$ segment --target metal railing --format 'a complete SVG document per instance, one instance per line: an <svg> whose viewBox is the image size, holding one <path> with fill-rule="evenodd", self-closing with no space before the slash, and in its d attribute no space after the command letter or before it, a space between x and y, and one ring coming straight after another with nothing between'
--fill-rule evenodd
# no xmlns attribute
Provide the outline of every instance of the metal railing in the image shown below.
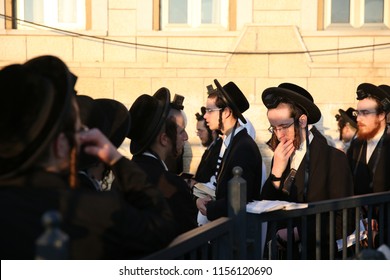
<svg viewBox="0 0 390 280"><path fill-rule="evenodd" d="M246 213L245 195L246 191L246 182L241 177L242 170L238 168L233 171L234 177L229 183L228 189L229 211L229 217L221 218L179 236L166 248L146 257L146 259L261 259L265 258L274 259L281 258L281 251L276 234L282 222L287 230L287 240L282 253L284 259L306 259L310 258L319 259L343 259L352 258L360 252L361 248L359 240L361 231L360 222L362 215L361 210L364 206L367 211L367 240L368 248L372 248L374 240L371 225L374 215L377 219L379 224L378 245L390 243L390 192L377 193L324 201L313 203L309 203L307 208L292 210L280 210L258 214ZM347 237L355 230L354 238L359 241L347 248ZM265 231L263 227L268 224L269 247L262 242ZM336 227L338 223L341 245L341 249L338 253L336 243ZM294 241L294 227L299 227L299 242Z"/></svg>

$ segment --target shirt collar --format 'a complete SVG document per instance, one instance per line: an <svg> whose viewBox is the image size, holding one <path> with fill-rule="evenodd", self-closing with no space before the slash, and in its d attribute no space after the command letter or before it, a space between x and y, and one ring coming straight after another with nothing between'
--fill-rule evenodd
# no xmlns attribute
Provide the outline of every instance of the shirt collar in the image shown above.
<svg viewBox="0 0 390 280"><path fill-rule="evenodd" d="M162 164L165 170L168 171L168 167L166 165L164 161L158 159L156 156L149 152L144 152L143 155L147 156L152 157L160 161Z"/></svg>
<svg viewBox="0 0 390 280"><path fill-rule="evenodd" d="M229 145L232 133L230 133L230 134L224 137L223 143L225 147L229 147L227 146ZM240 131L244 129L244 127L243 126L240 126L236 127L236 128L234 132L234 136L233 137L237 135Z"/></svg>
<svg viewBox="0 0 390 280"><path fill-rule="evenodd" d="M379 141L384 133L384 130L386 129L382 129L371 139L367 140L367 144L369 145L373 145L377 146L376 145Z"/></svg>

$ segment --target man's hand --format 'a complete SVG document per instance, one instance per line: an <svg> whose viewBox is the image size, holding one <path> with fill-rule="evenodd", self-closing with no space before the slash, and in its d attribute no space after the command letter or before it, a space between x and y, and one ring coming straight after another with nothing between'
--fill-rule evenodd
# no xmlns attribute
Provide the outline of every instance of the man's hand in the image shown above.
<svg viewBox="0 0 390 280"><path fill-rule="evenodd" d="M114 165L122 156L117 149L103 133L98 129L94 128L89 130L81 132L79 135L80 144L83 149L83 151L87 154L98 157L101 161L109 166Z"/></svg>
<svg viewBox="0 0 390 280"><path fill-rule="evenodd" d="M199 198L196 200L196 204L198 209L201 213L202 215L207 216L207 211L206 204L210 202L213 199L209 196L208 196L204 198Z"/></svg>
<svg viewBox="0 0 390 280"><path fill-rule="evenodd" d="M280 139L280 142L276 148L274 152L274 158L272 170L272 174L273 174L277 177L281 177L283 173L287 166L289 158L295 150L295 148L293 144L293 140L286 140L284 137Z"/></svg>

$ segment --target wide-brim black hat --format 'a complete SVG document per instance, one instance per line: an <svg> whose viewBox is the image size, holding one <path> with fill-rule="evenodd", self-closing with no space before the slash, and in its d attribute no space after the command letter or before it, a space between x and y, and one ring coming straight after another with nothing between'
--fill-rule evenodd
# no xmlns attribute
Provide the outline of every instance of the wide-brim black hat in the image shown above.
<svg viewBox="0 0 390 280"><path fill-rule="evenodd" d="M145 151L152 143L157 135L160 131L168 116L170 108L170 92L166 87L162 87L152 96L145 94L138 97L132 105L129 111L132 123L128 136L131 140L130 147L130 151L133 155L137 155Z"/></svg>
<svg viewBox="0 0 390 280"><path fill-rule="evenodd" d="M370 96L376 98L382 105L385 112L389 112L390 110L390 98L385 90L382 88L369 83L363 83L358 86L356 94L357 94L357 100L361 100Z"/></svg>
<svg viewBox="0 0 390 280"><path fill-rule="evenodd" d="M74 87L76 79L62 60L53 56L41 56L32 59L23 64L16 64L8 66L1 70L0 78L1 82L1 126L2 135L0 139L0 177L10 177L27 169L47 150L49 145L62 127L65 117L69 112L71 104L71 97L75 94Z"/></svg>
<svg viewBox="0 0 390 280"><path fill-rule="evenodd" d="M222 87L220 83L219 83L217 79L214 79L214 83L216 84L217 88L222 95L222 97L227 105L227 106L231 108L236 116L245 124L246 123L246 119L245 118L242 114L243 113L249 108L249 103L245 96L242 92L234 82L230 82L225 85Z"/></svg>
<svg viewBox="0 0 390 280"><path fill-rule="evenodd" d="M357 123L357 118L353 115L354 109L350 107L345 111L341 109L338 110L342 119L346 122L350 124L353 127L357 129L358 128Z"/></svg>
<svg viewBox="0 0 390 280"><path fill-rule="evenodd" d="M282 99L287 99L293 102L304 111L307 116L308 120L308 124L313 124L319 121L321 117L321 113L318 107L314 104L313 99L309 92L297 85L289 83L283 83L276 87L271 87L264 90L262 94L262 100L264 104L268 109L276 107Z"/></svg>
<svg viewBox="0 0 390 280"><path fill-rule="evenodd" d="M117 148L123 143L129 131L130 125L130 115L126 107L121 102L111 99L102 98L98 99L94 99L91 97L83 95L77 95L77 103L78 103L81 121L83 124L90 128L98 128L111 142ZM98 161L98 158L81 153L79 164L81 168L86 168Z"/></svg>

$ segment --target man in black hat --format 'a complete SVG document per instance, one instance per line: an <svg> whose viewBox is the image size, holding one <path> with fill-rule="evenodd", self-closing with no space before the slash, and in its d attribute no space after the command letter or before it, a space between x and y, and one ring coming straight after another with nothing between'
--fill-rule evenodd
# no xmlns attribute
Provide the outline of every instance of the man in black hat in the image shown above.
<svg viewBox="0 0 390 280"><path fill-rule="evenodd" d="M51 56L41 56L28 61L24 64L9 65L0 71L1 94L0 111L1 120L0 127L2 133L0 137L0 220L2 227L0 241L0 249L1 259L35 259L37 251L35 247L36 241L43 233L42 215L50 210L57 210L61 215L63 220L61 227L69 237L69 247L64 248L61 258L78 259L122 259L137 258L166 246L175 235L172 215L161 194L151 185L146 182L146 175L133 163L121 155L113 144L97 129L82 130L74 88L76 77L70 73L67 67L59 58ZM77 188L77 172L76 163L80 147L89 155L97 157L112 169L123 187L122 192L86 192Z"/></svg>
<svg viewBox="0 0 390 280"><path fill-rule="evenodd" d="M196 126L197 130L197 134L201 142L202 146L206 148L203 154L200 162L196 171L194 179L197 182L205 183L210 181L210 178L215 174L220 148L222 144L222 139L219 134L216 130L211 130L208 126L204 118L205 112L206 112L205 107L201 107L201 113L196 113L196 118L197 122Z"/></svg>
<svg viewBox="0 0 390 280"><path fill-rule="evenodd" d="M132 121L132 125L128 136L131 140L130 147L130 151L133 155L132 160L138 164L148 175L148 180L161 190L171 209L178 226L178 232L182 233L197 227L196 219L197 213L197 209L191 193L191 190L183 178L174 173L169 171L165 162L168 157L172 157L177 158L182 153L185 141L188 141L188 135L185 129L186 124L185 119L178 105L170 103L170 91L166 88L162 87L152 96L145 94L138 97L132 105L129 111Z"/></svg>
<svg viewBox="0 0 390 280"><path fill-rule="evenodd" d="M117 149L122 144L128 134L130 126L130 116L126 107L120 102L112 99L102 98L94 99L85 95L77 95L76 98L80 113L81 122L88 128L98 128L110 141ZM85 187L99 191L106 191L111 189L111 183L115 177L112 173L111 169L97 158L87 155L82 150L79 159L79 170L78 174L79 180L79 184L83 187Z"/></svg>
<svg viewBox="0 0 390 280"><path fill-rule="evenodd" d="M335 117L338 125L339 135L339 139L342 143L342 147L338 148L341 150L346 153L349 147L352 140L356 137L357 131L357 123L356 118L353 114L355 110L354 109L350 107L345 111L341 109L339 109L339 114L336 114Z"/></svg>
<svg viewBox="0 0 390 280"><path fill-rule="evenodd" d="M309 92L300 90L296 91L282 85L265 89L262 95L263 104L268 108L267 115L270 125L268 129L271 134L269 145L274 153L271 166L271 172L263 187L261 197L267 200L279 200L305 203L345 197L353 195L352 177L345 154L333 147L329 146L323 136L316 130L309 130L309 125L314 124L320 120L321 114L320 110L313 102ZM311 226L308 235L308 258L315 258L315 250L309 248L315 248L315 227ZM327 258L329 243L321 242L323 258ZM341 238L341 221L339 216L336 226L337 237ZM281 239L287 240L285 230L278 232ZM328 226L323 218L323 228L326 232ZM299 240L300 234L296 234L295 240ZM297 231L300 232L300 226Z"/></svg>
<svg viewBox="0 0 390 280"><path fill-rule="evenodd" d="M354 112L357 117L358 130L357 137L351 144L350 148L347 153L354 179L355 195L366 194L386 191L390 191L390 136L387 132L386 115L390 110L390 98L385 91L381 88L369 83L362 83L357 88L357 110ZM377 210L374 211L372 223L371 224L375 235L379 228L377 221L378 214ZM374 238L374 246L379 246L378 239ZM363 217L366 217L367 213L365 213L363 207ZM386 244L386 234L384 234Z"/></svg>
<svg viewBox="0 0 390 280"><path fill-rule="evenodd" d="M208 125L211 130L220 130L224 138L223 143L220 149L216 180L215 201L211 197L201 198L197 198L197 205L200 212L210 220L214 220L223 216L227 216L228 211L227 206L228 182L233 176L232 171L234 167L239 166L243 169L242 178L246 180L247 186L247 202L258 199L260 193L262 174L262 157L258 147L254 140L249 136L246 129L238 123L239 118L243 123L247 122L242 114L249 108L249 103L244 95L234 82L230 82L222 87L216 79L214 81L217 87L216 90L209 92L206 104L206 111L204 117Z"/></svg>
<svg viewBox="0 0 390 280"><path fill-rule="evenodd" d="M357 89L357 110L353 112L356 115L358 128L357 138L353 141L347 154L354 178L355 184L355 195L386 191L390 191L390 138L387 134L386 115L390 110L390 99L382 89L370 83L361 83Z"/></svg>

